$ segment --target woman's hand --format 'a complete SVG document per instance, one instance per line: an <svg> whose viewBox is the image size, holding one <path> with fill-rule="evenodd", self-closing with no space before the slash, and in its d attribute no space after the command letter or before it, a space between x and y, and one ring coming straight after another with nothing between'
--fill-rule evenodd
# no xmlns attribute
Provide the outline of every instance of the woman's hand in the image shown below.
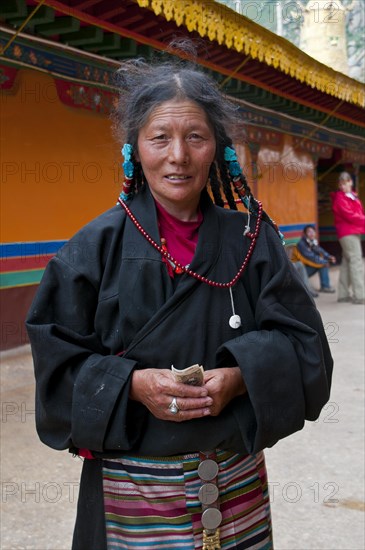
<svg viewBox="0 0 365 550"><path fill-rule="evenodd" d="M130 392L130 399L143 403L156 418L164 420L179 422L196 418L200 418L211 414L210 408L213 403L213 398L208 396L208 390L205 386L197 387L175 382L172 372L166 369L145 369L133 371ZM176 398L177 405L180 411L174 415L168 408L174 398Z"/></svg>
<svg viewBox="0 0 365 550"><path fill-rule="evenodd" d="M211 415L216 417L233 398L246 392L246 388L239 367L219 368L204 372L204 386L198 387L175 382L173 375L168 369L151 369L137 370L133 372L130 391L130 399L143 403L156 418L178 422ZM172 414L168 408L175 396L180 411L176 414Z"/></svg>
<svg viewBox="0 0 365 550"><path fill-rule="evenodd" d="M210 414L213 416L218 416L228 403L234 398L239 395L243 395L247 390L239 368L237 365L237 367L227 368L220 368L206 371L204 375L204 386L208 391L208 395L212 398L213 402L212 406L210 406Z"/></svg>

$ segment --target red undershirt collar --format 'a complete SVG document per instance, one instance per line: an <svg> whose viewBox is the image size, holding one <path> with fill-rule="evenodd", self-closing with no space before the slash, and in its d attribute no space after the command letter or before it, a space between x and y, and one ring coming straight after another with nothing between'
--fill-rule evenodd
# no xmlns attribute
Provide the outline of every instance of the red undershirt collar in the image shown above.
<svg viewBox="0 0 365 550"><path fill-rule="evenodd" d="M203 220L203 215L200 209L198 211L198 219L195 221L183 221L171 215L155 200L159 229L161 239L165 239L165 244L168 251L178 262L185 266L190 264L194 255L198 240L199 228ZM173 277L173 266L170 265L169 273Z"/></svg>

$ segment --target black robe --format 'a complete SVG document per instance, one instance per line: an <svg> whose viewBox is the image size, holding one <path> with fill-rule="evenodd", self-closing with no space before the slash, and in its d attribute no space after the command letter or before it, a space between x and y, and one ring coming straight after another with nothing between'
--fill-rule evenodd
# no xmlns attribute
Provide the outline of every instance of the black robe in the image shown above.
<svg viewBox="0 0 365 550"><path fill-rule="evenodd" d="M254 252L245 272L233 289L235 312L241 316L243 326L233 330L229 325L232 308L228 289L213 288L185 274L181 275L177 283L171 280L160 254L139 232L120 206L116 206L81 229L49 263L28 316L27 327L32 347L37 385L36 394L36 418L38 434L44 443L55 449L90 449L96 457L120 456L126 453L163 456L219 447L243 453L254 453L269 446L303 427L305 419L315 420L329 397L332 360L320 316L313 302L287 258L282 243L272 228L263 222ZM141 404L127 399L133 369L183 367L201 363L207 369L239 365L248 393L234 399L219 415L180 423L158 420ZM199 239L191 269L215 281L228 282L237 273L251 242L243 233L247 220L246 214L215 207L203 191L201 205L204 219L199 231ZM101 475L101 459L85 461L80 491L79 512L74 548L104 548ZM132 212L155 241L160 242L154 200L146 188L134 198L130 205ZM90 521L96 531L91 536Z"/></svg>

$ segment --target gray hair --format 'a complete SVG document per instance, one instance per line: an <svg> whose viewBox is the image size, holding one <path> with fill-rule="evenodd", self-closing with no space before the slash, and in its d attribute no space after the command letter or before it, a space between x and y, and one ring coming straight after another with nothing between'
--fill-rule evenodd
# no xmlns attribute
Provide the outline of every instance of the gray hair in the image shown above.
<svg viewBox="0 0 365 550"><path fill-rule="evenodd" d="M238 129L239 110L238 106L233 104L219 89L215 81L192 64L176 61L148 63L142 59L136 59L123 62L116 75L116 83L119 90L119 101L113 117L114 121L114 130L118 139L131 144L136 151L139 131L143 127L152 111L164 102L172 100L189 100L194 102L203 109L214 132L217 144L226 144L228 137L237 141L242 141L245 136L243 128Z"/></svg>
<svg viewBox="0 0 365 550"><path fill-rule="evenodd" d="M348 181L351 181L352 183L352 178L350 174L348 172L344 171L342 172L341 172L338 179L338 183L340 184L344 183Z"/></svg>

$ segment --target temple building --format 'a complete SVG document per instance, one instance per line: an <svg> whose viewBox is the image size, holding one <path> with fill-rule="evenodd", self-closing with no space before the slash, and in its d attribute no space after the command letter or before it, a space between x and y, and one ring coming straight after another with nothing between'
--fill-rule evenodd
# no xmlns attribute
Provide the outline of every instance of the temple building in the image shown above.
<svg viewBox="0 0 365 550"><path fill-rule="evenodd" d="M346 28L346 13L350 8L344 7L340 0L333 2L326 0L319 0L315 3L309 3L303 7L304 20L301 28L300 41L300 49L314 58L344 74L349 74L349 69L347 53Z"/></svg>
<svg viewBox="0 0 365 550"><path fill-rule="evenodd" d="M210 0L78 0L3 0L0 22L1 142L2 155L1 164L1 349L7 349L27 342L24 319L47 262L80 227L115 204L120 191L122 176L120 151L111 131L110 113L115 102L116 90L113 76L121 61L135 56L178 55L168 48L174 38L188 37L194 41L198 49L198 62L240 106L244 144L238 145L238 152L251 188L283 232L287 243L296 242L305 224L312 223L318 226L320 238L328 250L339 255L328 194L336 186L338 173L345 169L351 173L363 202L365 198L365 86L310 57L291 43L223 5Z"/></svg>

